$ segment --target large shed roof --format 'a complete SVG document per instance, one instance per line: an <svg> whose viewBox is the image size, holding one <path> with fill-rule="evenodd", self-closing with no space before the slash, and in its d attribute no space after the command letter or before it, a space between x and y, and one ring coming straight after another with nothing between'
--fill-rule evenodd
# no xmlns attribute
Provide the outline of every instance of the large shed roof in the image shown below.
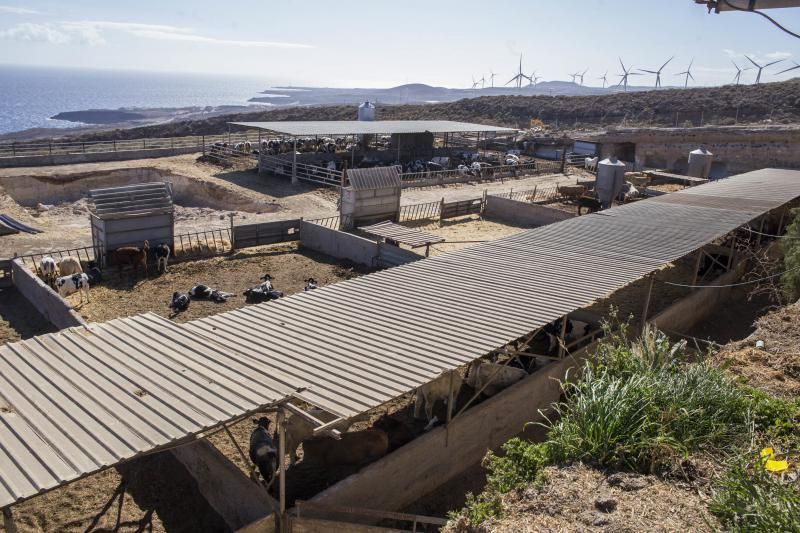
<svg viewBox="0 0 800 533"><path fill-rule="evenodd" d="M269 369L256 367L243 358L226 352L212 341L153 313L102 323L95 323L0 346L0 508L144 453L172 445L208 429L291 395L295 391Z"/></svg>
<svg viewBox="0 0 800 533"><path fill-rule="evenodd" d="M59 332L0 347L0 507L148 451L159 449L286 397L295 396L345 418L373 409L436 378L440 373L472 361L576 309L580 309L745 224L761 214L800 197L800 172L768 169L545 226L508 237L274 301L227 312L179 326L154 315L143 315Z"/></svg>
<svg viewBox="0 0 800 533"><path fill-rule="evenodd" d="M405 134L429 132L434 133L465 133L480 132L515 133L515 129L470 123L439 120L388 120L384 121L284 121L262 122L232 122L233 125L243 126L293 136L338 135L373 134Z"/></svg>

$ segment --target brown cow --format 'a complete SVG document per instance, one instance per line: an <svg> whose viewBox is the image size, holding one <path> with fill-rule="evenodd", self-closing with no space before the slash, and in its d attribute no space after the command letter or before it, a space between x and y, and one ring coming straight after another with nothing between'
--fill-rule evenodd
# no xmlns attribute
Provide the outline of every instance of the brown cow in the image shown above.
<svg viewBox="0 0 800 533"><path fill-rule="evenodd" d="M354 465L371 462L384 456L388 452L389 444L388 436L385 431L377 429L368 429L361 431L343 433L340 440L329 437L317 437L303 441L303 462L319 464L325 466Z"/></svg>
<svg viewBox="0 0 800 533"><path fill-rule="evenodd" d="M138 270L140 266L143 268L146 278L147 274L147 258L149 251L149 241L145 240L141 248L132 246L118 248L112 252L111 259L111 263L117 265L119 269L120 279L122 275L123 266L130 265L132 266L134 277L138 276Z"/></svg>

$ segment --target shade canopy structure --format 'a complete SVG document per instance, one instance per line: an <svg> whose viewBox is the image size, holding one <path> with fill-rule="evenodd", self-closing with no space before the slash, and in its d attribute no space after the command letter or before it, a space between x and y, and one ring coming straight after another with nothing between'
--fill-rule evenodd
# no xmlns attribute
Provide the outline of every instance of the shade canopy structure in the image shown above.
<svg viewBox="0 0 800 533"><path fill-rule="evenodd" d="M289 136L299 137L332 135L341 136L345 135L392 134L437 133L484 133L513 134L517 130L509 128L470 123L450 121L412 120L388 120L384 121L284 121L262 122L230 122L231 125L241 126Z"/></svg>
<svg viewBox="0 0 800 533"><path fill-rule="evenodd" d="M498 349L571 312L581 309L777 208L800 197L800 171L765 169L553 224L263 304L249 306L179 325L150 314L67 330L0 346L0 508L138 455L179 443L201 432L274 403L296 398L347 419L385 404L450 371ZM476 287L492 287L477 296Z"/></svg>

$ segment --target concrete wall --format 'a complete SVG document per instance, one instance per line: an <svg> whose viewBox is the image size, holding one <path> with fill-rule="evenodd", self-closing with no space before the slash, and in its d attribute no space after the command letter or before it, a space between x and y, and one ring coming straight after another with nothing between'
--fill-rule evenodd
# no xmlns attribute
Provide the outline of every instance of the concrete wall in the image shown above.
<svg viewBox="0 0 800 533"><path fill-rule="evenodd" d="M518 201L489 195L487 197L483 214L485 218L520 225L540 226L572 218L576 215L559 210L532 203Z"/></svg>
<svg viewBox="0 0 800 533"><path fill-rule="evenodd" d="M222 518L232 531L261 521L268 517L278 509L278 502L267 494L266 490L244 475L241 470L211 444L203 439L191 444L174 448L171 452L184 466L197 483L198 489L208 503Z"/></svg>
<svg viewBox="0 0 800 533"><path fill-rule="evenodd" d="M308 222L302 222L300 233L300 245L313 250L341 259L346 259L356 263L372 267L381 266L379 244L375 241ZM413 252L395 247L391 253L392 265L386 265L391 266L420 259L422 257Z"/></svg>
<svg viewBox="0 0 800 533"><path fill-rule="evenodd" d="M582 355L554 362L482 403L466 411L451 422L448 435L445 426L438 427L315 496L311 501L327 505L364 506L367 501L369 508L390 511L402 509L480 461L488 450L496 449L510 438L520 433L527 422L541 421L540 409L546 409L560 397L560 386L557 380L564 378L568 369L582 364Z"/></svg>
<svg viewBox="0 0 800 533"><path fill-rule="evenodd" d="M399 216L401 188L396 187L378 189L356 190L349 188L342 189L342 199L341 214L351 219L354 225L367 224L388 220L397 221Z"/></svg>
<svg viewBox="0 0 800 533"><path fill-rule="evenodd" d="M679 171L687 170L689 152L703 145L713 153L712 177L720 177L769 167L784 168L800 168L800 150L796 150L800 142L800 128L793 126L723 126L725 127L623 129L610 131L592 138L602 143L602 157L618 152L619 143L635 143L635 159L638 167L659 167Z"/></svg>
<svg viewBox="0 0 800 533"><path fill-rule="evenodd" d="M202 152L202 148L197 146L190 147L147 149L89 153L50 155L7 157L0 158L0 168L58 165L95 162L118 161L151 158Z"/></svg>
<svg viewBox="0 0 800 533"><path fill-rule="evenodd" d="M723 288L705 288L696 290L672 305L648 321L657 327L666 331L685 332L699 322L707 318L724 302L729 298L733 289L729 287ZM747 261L740 261L732 270L707 283L711 285L725 285L737 282L747 269L748 265Z"/></svg>
<svg viewBox="0 0 800 533"><path fill-rule="evenodd" d="M22 264L20 260L13 260L12 265L12 280L17 289L39 312L43 316L56 327L62 329L77 326L85 325L84 320L55 292L30 270Z"/></svg>

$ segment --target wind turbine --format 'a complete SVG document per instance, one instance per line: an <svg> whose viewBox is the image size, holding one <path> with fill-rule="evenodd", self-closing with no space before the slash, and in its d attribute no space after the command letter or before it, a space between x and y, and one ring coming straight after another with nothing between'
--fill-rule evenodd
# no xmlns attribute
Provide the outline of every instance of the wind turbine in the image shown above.
<svg viewBox="0 0 800 533"><path fill-rule="evenodd" d="M673 56L664 63L659 69L655 70L638 69L642 72L648 73L656 75L656 79L655 88L661 87L660 75L662 71L665 67L675 57Z"/></svg>
<svg viewBox="0 0 800 533"><path fill-rule="evenodd" d="M606 71L602 77L596 78L603 81L603 88L605 88L607 84L607 77L608 71Z"/></svg>
<svg viewBox="0 0 800 533"><path fill-rule="evenodd" d="M481 89L484 89L485 87L485 75L482 74L482 78L478 81L481 83Z"/></svg>
<svg viewBox="0 0 800 533"><path fill-rule="evenodd" d="M526 77L529 81L529 87L531 86L535 87L538 81L541 77L536 75L536 71L532 72L530 76L526 76Z"/></svg>
<svg viewBox="0 0 800 533"><path fill-rule="evenodd" d="M628 77L631 75L642 75L641 73L631 72L632 68L626 69L620 57L619 61L623 71L623 74L619 74L621 79L617 86L623 85L625 91L627 91L628 81Z"/></svg>
<svg viewBox="0 0 800 533"><path fill-rule="evenodd" d="M758 70L755 82L755 84L759 84L761 75L763 70L764 69L772 65L783 61L783 58L766 64L762 66L757 63L751 58L749 56L745 56Z"/></svg>
<svg viewBox="0 0 800 533"><path fill-rule="evenodd" d="M479 83L479 81L476 81L476 80L473 74L472 79L472 85L471 89L476 89Z"/></svg>
<svg viewBox="0 0 800 533"><path fill-rule="evenodd" d="M491 88L494 88L494 78L496 77L496 73L495 73L492 71L490 71L490 78Z"/></svg>
<svg viewBox="0 0 800 533"><path fill-rule="evenodd" d="M737 71L733 79L733 83L737 85L739 85L742 72L751 69L750 67L744 68L740 68L732 59L732 62L735 67Z"/></svg>
<svg viewBox="0 0 800 533"><path fill-rule="evenodd" d="M516 82L516 87L521 89L523 79L526 79L526 77L523 73L522 68L522 55L520 54L519 68L518 72L512 79L508 81L505 85L507 85L513 82Z"/></svg>
<svg viewBox="0 0 800 533"><path fill-rule="evenodd" d="M580 77L580 73L574 73L569 75L572 79L572 83L575 83L576 78Z"/></svg>
<svg viewBox="0 0 800 533"><path fill-rule="evenodd" d="M793 62L795 66L789 68L775 74L777 75L797 69L799 69L800 67L800 63L798 63L795 61L793 61Z"/></svg>
<svg viewBox="0 0 800 533"><path fill-rule="evenodd" d="M588 68L585 70L577 76L581 79L580 83L581 87L584 83L584 77L587 72L588 72L589 68Z"/></svg>
<svg viewBox="0 0 800 533"><path fill-rule="evenodd" d="M681 75L685 75L685 81L684 88L686 89L688 86L688 81L690 77L694 82L693 74L692 76L691 71L691 67L693 63L693 57L686 71L675 74L679 76Z"/></svg>

